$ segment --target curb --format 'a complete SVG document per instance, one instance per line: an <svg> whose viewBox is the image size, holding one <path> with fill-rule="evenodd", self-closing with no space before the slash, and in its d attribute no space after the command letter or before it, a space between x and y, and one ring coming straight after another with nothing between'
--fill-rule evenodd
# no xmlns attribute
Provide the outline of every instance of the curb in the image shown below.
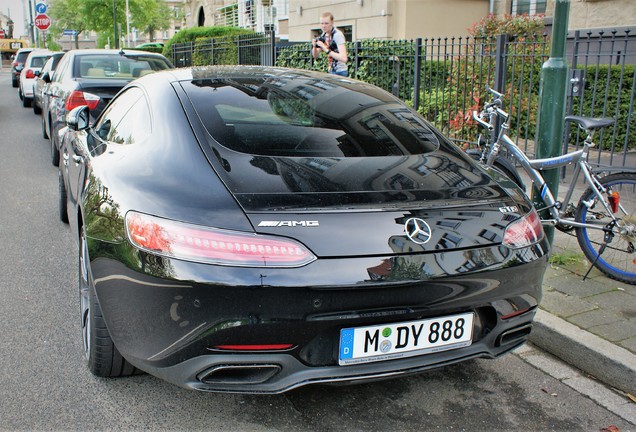
<svg viewBox="0 0 636 432"><path fill-rule="evenodd" d="M535 316L533 328L529 337L529 341L566 362L580 369L607 384L624 392L636 395L636 356L630 352L576 326L543 310L539 309Z"/></svg>

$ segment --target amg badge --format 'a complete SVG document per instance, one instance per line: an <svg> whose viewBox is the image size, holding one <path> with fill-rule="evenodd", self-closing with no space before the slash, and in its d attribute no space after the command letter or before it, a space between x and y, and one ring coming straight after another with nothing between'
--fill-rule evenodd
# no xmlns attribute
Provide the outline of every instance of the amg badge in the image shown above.
<svg viewBox="0 0 636 432"><path fill-rule="evenodd" d="M315 227L319 226L319 221L262 221L257 225L260 227L296 227L298 226L303 227Z"/></svg>

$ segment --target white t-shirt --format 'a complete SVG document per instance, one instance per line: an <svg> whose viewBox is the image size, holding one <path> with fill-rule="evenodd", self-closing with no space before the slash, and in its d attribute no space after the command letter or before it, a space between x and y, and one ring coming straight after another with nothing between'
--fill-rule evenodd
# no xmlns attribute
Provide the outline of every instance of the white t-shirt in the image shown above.
<svg viewBox="0 0 636 432"><path fill-rule="evenodd" d="M329 45L329 50L339 53L338 46L339 45L345 44L346 41L343 33L334 27L331 32L331 42ZM338 72L347 71L347 64L336 60L332 58L331 66L332 71ZM326 33L321 34L321 38L326 38Z"/></svg>

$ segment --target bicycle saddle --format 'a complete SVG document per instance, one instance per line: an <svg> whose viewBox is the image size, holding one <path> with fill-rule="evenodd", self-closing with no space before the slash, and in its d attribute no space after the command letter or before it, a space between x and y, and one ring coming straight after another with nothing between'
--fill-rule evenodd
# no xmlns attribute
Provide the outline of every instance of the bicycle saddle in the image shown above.
<svg viewBox="0 0 636 432"><path fill-rule="evenodd" d="M613 124L615 120L611 118L595 118L579 116L566 116L565 119L567 121L571 121L577 124L584 129L588 131L596 130Z"/></svg>

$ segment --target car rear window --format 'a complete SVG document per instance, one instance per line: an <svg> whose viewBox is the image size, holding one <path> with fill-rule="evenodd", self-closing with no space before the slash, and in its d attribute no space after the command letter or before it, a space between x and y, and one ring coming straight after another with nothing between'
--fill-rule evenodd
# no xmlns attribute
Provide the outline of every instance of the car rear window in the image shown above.
<svg viewBox="0 0 636 432"><path fill-rule="evenodd" d="M387 93L375 87L355 81L331 79L327 80L293 74L280 76L197 79L181 83L209 134L223 146L239 152L265 156L310 157L346 157L410 155L423 154L436 150L439 145L439 137L422 118Z"/></svg>
<svg viewBox="0 0 636 432"><path fill-rule="evenodd" d="M170 65L161 57L141 56L132 56L128 57L117 54L110 55L102 54L89 54L76 57L74 68L74 76L78 76L84 78L98 78L102 79L106 78L131 80L133 79L155 71L169 69Z"/></svg>
<svg viewBox="0 0 636 432"><path fill-rule="evenodd" d="M31 59L31 67L38 68L42 68L48 58L48 56L32 56Z"/></svg>
<svg viewBox="0 0 636 432"><path fill-rule="evenodd" d="M26 60L31 51L24 51L18 53L15 60L16 61L20 63L24 63Z"/></svg>

